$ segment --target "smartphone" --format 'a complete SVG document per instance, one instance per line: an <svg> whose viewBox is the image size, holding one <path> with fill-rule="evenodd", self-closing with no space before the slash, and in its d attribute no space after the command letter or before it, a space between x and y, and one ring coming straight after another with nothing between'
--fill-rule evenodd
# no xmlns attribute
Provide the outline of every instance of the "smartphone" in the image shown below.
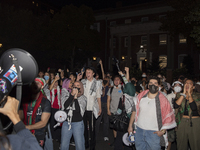
<svg viewBox="0 0 200 150"><path fill-rule="evenodd" d="M83 67L82 72L85 72L85 67Z"/></svg>

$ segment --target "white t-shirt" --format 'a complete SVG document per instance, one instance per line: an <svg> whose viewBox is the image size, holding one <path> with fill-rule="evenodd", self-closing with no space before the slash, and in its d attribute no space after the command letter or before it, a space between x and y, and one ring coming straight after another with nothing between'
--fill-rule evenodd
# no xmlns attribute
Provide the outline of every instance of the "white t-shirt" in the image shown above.
<svg viewBox="0 0 200 150"><path fill-rule="evenodd" d="M140 128L141 128L145 130L151 130L158 131L159 128L158 127L157 116L156 111L156 107L155 98L153 99L148 98L148 96L143 98L142 98L139 105L139 114L138 119L136 125Z"/></svg>

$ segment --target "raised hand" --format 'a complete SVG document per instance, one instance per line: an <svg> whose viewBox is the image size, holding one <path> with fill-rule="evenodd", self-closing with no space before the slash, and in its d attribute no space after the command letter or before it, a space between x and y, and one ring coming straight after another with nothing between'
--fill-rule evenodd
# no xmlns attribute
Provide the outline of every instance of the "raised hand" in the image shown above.
<svg viewBox="0 0 200 150"><path fill-rule="evenodd" d="M129 67L125 67L125 71L128 72L129 72Z"/></svg>
<svg viewBox="0 0 200 150"><path fill-rule="evenodd" d="M99 64L102 65L102 60L100 58Z"/></svg>

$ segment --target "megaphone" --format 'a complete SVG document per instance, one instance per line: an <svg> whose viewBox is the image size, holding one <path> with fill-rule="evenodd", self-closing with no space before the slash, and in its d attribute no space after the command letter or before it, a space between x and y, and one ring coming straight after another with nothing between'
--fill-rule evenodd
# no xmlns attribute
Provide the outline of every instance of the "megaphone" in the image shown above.
<svg viewBox="0 0 200 150"><path fill-rule="evenodd" d="M135 144L135 137L133 133L131 131L130 135L128 132L124 134L122 138L123 143L127 146L133 146L131 145Z"/></svg>
<svg viewBox="0 0 200 150"><path fill-rule="evenodd" d="M21 86L27 84L31 83L36 77L38 73L38 66L36 61L31 54L26 51L22 49L17 48L13 48L8 50L3 53L0 59L0 107L4 107L3 106L5 103L4 99L5 100L7 96L15 85L17 85L16 98L17 99L21 102Z"/></svg>
<svg viewBox="0 0 200 150"><path fill-rule="evenodd" d="M12 48L14 49L10 49L3 53L3 54L0 59L0 100L2 100L4 96L10 92L12 88L16 85L17 82L16 82L19 76L19 73L21 73L22 84L28 84L32 82L36 77L38 73L38 67L37 63L31 54L30 55L27 51L17 48ZM21 72L17 72L17 70L16 65L20 66L19 67L19 71ZM14 64L15 62L14 61L18 64Z"/></svg>
<svg viewBox="0 0 200 150"><path fill-rule="evenodd" d="M62 123L67 119L67 115L65 111L60 110L56 112L54 116L54 117L57 122L57 124L53 127L56 128L58 126L62 125L60 124Z"/></svg>

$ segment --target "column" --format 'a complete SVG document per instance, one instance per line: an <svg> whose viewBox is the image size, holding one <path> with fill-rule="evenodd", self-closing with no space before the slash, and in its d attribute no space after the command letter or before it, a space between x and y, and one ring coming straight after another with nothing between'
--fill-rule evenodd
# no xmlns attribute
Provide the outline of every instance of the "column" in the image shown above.
<svg viewBox="0 0 200 150"><path fill-rule="evenodd" d="M168 82L171 83L173 79L172 72L172 71L174 68L174 38L173 38L168 35L167 38L168 36L167 41L167 71L166 73L167 77L166 77Z"/></svg>
<svg viewBox="0 0 200 150"><path fill-rule="evenodd" d="M128 49L127 60L128 58L127 63L128 67L131 67L132 63L132 59L130 59L131 57L131 37L132 36L128 35Z"/></svg>
<svg viewBox="0 0 200 150"><path fill-rule="evenodd" d="M111 72L113 71L112 64L113 50L113 34L111 34L111 38L110 49L111 47L110 53L110 57L109 68Z"/></svg>

